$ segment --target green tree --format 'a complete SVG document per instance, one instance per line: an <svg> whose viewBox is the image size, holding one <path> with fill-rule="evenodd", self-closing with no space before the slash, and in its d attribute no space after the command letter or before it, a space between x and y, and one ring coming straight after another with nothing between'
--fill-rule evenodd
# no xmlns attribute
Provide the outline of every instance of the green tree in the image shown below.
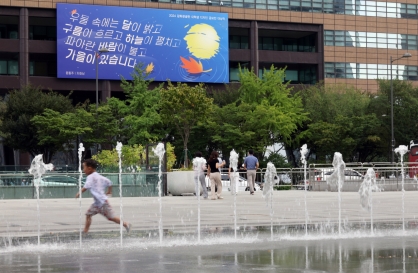
<svg viewBox="0 0 418 273"><path fill-rule="evenodd" d="M148 74L142 69L142 65L137 65L132 75L133 81L128 81L122 78L121 86L127 97L126 101L122 102L117 102L117 99L111 100L112 105L119 108L117 108L119 112L125 114L125 115L122 125L129 129L124 131L127 135L128 143L132 144L139 143L145 145L146 143L160 140L164 134L161 117L159 113L160 91L163 85L161 84L151 90L150 85L153 81L146 79Z"/></svg>
<svg viewBox="0 0 418 273"><path fill-rule="evenodd" d="M310 122L306 124L304 135L304 140L312 151L316 153L318 160L324 162L327 156L332 156L334 152L338 151L342 153L346 161L350 162L354 160L365 162L376 156L375 152L373 148L379 140L379 136L376 131L380 124L375 113L370 113L368 109L373 96L366 92L350 87L335 85L326 85L319 84L308 88L301 93L303 97L305 108L309 115Z"/></svg>
<svg viewBox="0 0 418 273"><path fill-rule="evenodd" d="M395 79L393 81L393 90L394 102L393 106L394 114L394 128L395 148L401 145L408 145L411 140L417 139L418 135L418 88L414 87L411 82ZM390 80L378 80L379 88L378 92L374 95L369 108L369 113L375 113L379 120L378 135L379 133L380 140L377 145L377 149L387 162L391 160L391 111L390 88Z"/></svg>
<svg viewBox="0 0 418 273"><path fill-rule="evenodd" d="M57 150L57 145L45 142L41 143L38 133L38 129L32 120L36 115L40 115L44 113L45 109L50 109L61 114L72 112L74 111L71 100L67 97L51 91L45 92L38 88L29 85L19 90L13 90L7 95L4 102L6 110L0 114L3 122L1 126L1 135L6 145L14 149L30 153L33 157L42 153L45 162L50 162L53 155Z"/></svg>
<svg viewBox="0 0 418 273"><path fill-rule="evenodd" d="M123 145L122 148L122 164L125 169L128 167L133 167L140 171L140 166L145 164L145 160L146 156L145 148L141 145ZM101 166L107 170L111 170L114 171L118 170L119 162L119 157L117 152L115 148L111 150L103 150L96 155L93 155L93 159L98 161Z"/></svg>
<svg viewBox="0 0 418 273"><path fill-rule="evenodd" d="M237 152L244 153L248 149L252 148L259 153L260 157L263 157L267 146L274 144L277 140L290 141L293 132L307 119L307 115L303 109L302 101L298 93L292 94L287 82L283 82L285 74L285 69L276 69L273 65L269 70L265 70L261 78L257 76L254 72L246 69L240 71L240 81L241 85L239 89L238 100L218 108L215 111L216 114L209 123L214 132L213 140L221 146L223 151L228 151L234 148Z"/></svg>
<svg viewBox="0 0 418 273"><path fill-rule="evenodd" d="M121 136L120 121L112 111L111 105L107 104L101 104L97 110L95 104L85 105L76 107L74 111L62 114L47 108L41 115L37 115L31 120L37 129L37 134L40 144L48 144L55 148L56 151L62 150L65 144L66 148L72 148L78 137L85 147L89 148L99 143L106 147L112 147Z"/></svg>
<svg viewBox="0 0 418 273"><path fill-rule="evenodd" d="M179 83L175 86L169 81L167 89L161 89L160 106L160 110L161 116L166 124L173 124L182 138L184 151L186 151L184 161L184 166L188 168L187 146L191 130L197 123L206 120L212 111L213 99L207 97L205 87L202 83L195 86L188 85L185 83Z"/></svg>
<svg viewBox="0 0 418 273"><path fill-rule="evenodd" d="M99 143L108 149L115 145L116 141L120 141L123 137L122 135L123 131L123 124L122 126L123 119L117 110L112 103L101 103L97 109L95 104L87 105L85 110L88 114L88 118L86 121L88 125L92 130L89 130L81 134L81 139L85 146L86 147L91 147Z"/></svg>
<svg viewBox="0 0 418 273"><path fill-rule="evenodd" d="M77 108L74 112L61 113L50 109L45 109L43 113L35 116L31 119L31 123L35 126L37 130L36 135L39 141L38 145L48 145L52 151L58 151L63 150L64 145L70 148L74 148L73 145L75 139L76 141L77 136L93 131L88 121L92 118L91 114L81 108Z"/></svg>
<svg viewBox="0 0 418 273"><path fill-rule="evenodd" d="M128 167L134 168L139 171L141 165L145 165L146 153L144 146L140 145L124 145L122 148L122 165L125 169ZM96 155L93 155L93 159L97 160L105 169L114 171L118 170L119 157L115 148L111 150L103 150ZM170 170L174 164L175 160L174 147L169 143L166 144L167 150L167 169Z"/></svg>

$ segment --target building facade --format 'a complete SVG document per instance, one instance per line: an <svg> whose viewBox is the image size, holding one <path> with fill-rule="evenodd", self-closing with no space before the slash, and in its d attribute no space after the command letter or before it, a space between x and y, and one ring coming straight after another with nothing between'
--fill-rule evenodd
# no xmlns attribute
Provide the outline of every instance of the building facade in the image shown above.
<svg viewBox="0 0 418 273"><path fill-rule="evenodd" d="M326 84L349 84L365 90L377 91L377 78L390 78L391 70L394 78L411 81L418 86L418 0L363 1L355 0L179 0L151 0L150 2L121 0L70 0L60 2L69 3L163 9L220 12L229 13L229 74L230 82L238 82L238 67L251 67L259 76L272 65L279 67L286 67L286 80L291 81L292 85L313 84L323 80ZM0 94L4 95L9 89L16 89L28 84L65 93L73 91L73 99L77 102L88 100L95 101L95 80L65 79L57 78L57 43L56 0L37 1L31 0L0 0ZM102 100L110 96L122 96L120 81L100 81L99 92ZM393 62L392 70L390 58L397 59L407 52L412 56L408 58L402 58Z"/></svg>
<svg viewBox="0 0 418 273"><path fill-rule="evenodd" d="M376 78L390 78L390 57L398 58L408 51L413 57L397 60L392 67L393 77L414 81L418 81L418 4L416 0L403 0L387 2L377 1L331 0L235 0L231 1L203 0L192 1L164 0L147 2L135 1L101 0L73 0L60 2L164 9L224 12L229 14L229 44L230 82L237 81L238 64L244 67L253 67L255 72L261 75L264 68L269 68L272 64L278 67L287 67L286 80L290 80L292 84L313 84L324 79L325 83L345 83L367 90L376 91L377 87ZM87 98L94 100L95 81L88 80L57 79L56 44L56 1L0 0L0 93L29 83L63 92L74 90L80 100ZM118 81L103 81L100 85L101 99L121 92Z"/></svg>

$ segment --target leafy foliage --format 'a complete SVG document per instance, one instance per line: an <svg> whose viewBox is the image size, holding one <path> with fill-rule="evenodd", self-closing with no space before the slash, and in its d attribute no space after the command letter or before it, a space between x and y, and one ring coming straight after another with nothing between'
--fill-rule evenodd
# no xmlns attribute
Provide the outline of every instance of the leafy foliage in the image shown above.
<svg viewBox="0 0 418 273"><path fill-rule="evenodd" d="M122 148L122 166L125 170L125 172L127 168L133 169L138 171L142 168L140 167L145 165L146 155L145 147L141 145L123 145ZM100 165L108 171L118 171L119 157L115 148L111 150L103 150L96 155L95 154L92 158L98 161ZM173 165L175 161L174 147L169 143L167 143L167 167L169 171Z"/></svg>
<svg viewBox="0 0 418 273"><path fill-rule="evenodd" d="M174 152L175 147L168 142L166 144L167 162L167 171L171 171L176 161L176 156Z"/></svg>
<svg viewBox="0 0 418 273"><path fill-rule="evenodd" d="M263 155L267 146L272 145L277 139L290 140L292 134L307 118L307 114L303 112L302 101L298 94L292 94L288 84L283 82L285 70L272 67L269 71L265 71L262 78L257 77L253 71L245 70L240 70L240 79L241 85L238 91L238 100L215 109L216 115L209 121L209 127L213 129L214 134L212 137L214 142L218 143L223 151L228 151L233 148L242 155L249 149L253 149Z"/></svg>
<svg viewBox="0 0 418 273"><path fill-rule="evenodd" d="M213 100L207 97L205 88L203 84L199 84L195 86L191 86L184 83L179 83L175 86L169 81L167 89L161 89L160 108L160 113L162 118L166 124L173 124L182 138L184 150L187 150L187 146L191 130L197 123L202 121L209 116L212 110ZM186 155L185 160L185 167L187 168L188 164L188 160Z"/></svg>
<svg viewBox="0 0 418 273"><path fill-rule="evenodd" d="M311 121L307 125L307 129L304 136L307 143L311 150L315 152L320 161L324 162L327 155L332 156L334 152L338 151L342 153L347 162L363 160L363 163L374 156L371 147L375 146L379 140L379 136L376 132L376 128L380 125L375 113L367 112L371 101L371 94L350 87L342 86L333 86L315 85L303 91L303 99L305 107Z"/></svg>
<svg viewBox="0 0 418 273"><path fill-rule="evenodd" d="M46 109L42 114L34 116L31 121L37 129L37 136L39 140L38 144L43 145L47 144L51 145L55 145L57 150L58 150L62 147L63 143L70 145L72 140L73 140L79 135L94 131L89 126L88 121L92 119L92 115L83 109L79 108L72 112L64 113L62 114L57 111Z"/></svg>
<svg viewBox="0 0 418 273"><path fill-rule="evenodd" d="M395 147L402 145L408 145L411 140L417 139L418 135L418 88L413 86L411 82L394 79L393 82L393 90L394 102L393 106L394 114L394 127ZM377 94L372 98L369 110L370 113L375 113L378 118L378 127L376 130L380 137L379 141L376 146L377 152L387 158L386 161L390 161L391 157L391 115L390 84L390 80L379 80L379 89Z"/></svg>
<svg viewBox="0 0 418 273"><path fill-rule="evenodd" d="M134 145L130 146L125 144L122 148L122 164L125 169L128 167L133 167L138 170L140 170L140 166L145 164L145 160L146 156L145 149L142 145ZM93 156L92 158L98 161L101 166L105 168L114 170L118 168L119 161L119 157L115 148L111 150L104 150Z"/></svg>
<svg viewBox="0 0 418 273"><path fill-rule="evenodd" d="M145 145L146 143L160 140L163 135L162 122L159 112L160 92L162 85L160 85L152 89L149 88L152 81L146 79L147 75L142 68L142 65L138 65L132 74L133 80L131 81L126 81L123 77L121 86L127 96L127 100L123 102L119 101L115 98L111 101L112 105L117 106L120 112L125 114L123 125L130 129L125 131L127 134L128 143L132 144L139 143Z"/></svg>
<svg viewBox="0 0 418 273"><path fill-rule="evenodd" d="M269 162L273 163L276 168L290 168L291 166L287 161L286 163L286 158L279 153L270 153L268 157L266 157L262 160L260 165L267 165L268 161Z"/></svg>
<svg viewBox="0 0 418 273"><path fill-rule="evenodd" d="M69 98L51 91L45 92L38 88L29 85L19 90L14 90L9 93L4 102L6 110L0 114L3 122L1 128L1 134L4 139L4 143L8 146L14 149L28 152L33 156L43 153L45 162L50 162L54 153L61 149L63 144L69 141L63 138L56 139L46 138L46 132L53 128L42 128L43 132L38 133L39 127L37 127L32 119L38 115L42 115L47 108L53 111L48 113L57 117L53 112L61 114L74 112L74 109ZM66 135L70 129L73 124L65 128L61 135L62 136ZM68 121L69 116L67 115L59 121L55 120L58 122ZM79 126L77 130L83 130Z"/></svg>

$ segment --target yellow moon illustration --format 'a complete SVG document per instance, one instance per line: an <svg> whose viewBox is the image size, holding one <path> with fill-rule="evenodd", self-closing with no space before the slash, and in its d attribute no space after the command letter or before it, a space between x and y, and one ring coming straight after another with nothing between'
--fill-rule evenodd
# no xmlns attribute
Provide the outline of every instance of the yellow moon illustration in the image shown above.
<svg viewBox="0 0 418 273"><path fill-rule="evenodd" d="M192 26L183 40L186 40L187 48L191 54L197 58L202 59L209 59L216 55L219 51L219 44L220 38L217 33L215 29L210 25L202 23Z"/></svg>

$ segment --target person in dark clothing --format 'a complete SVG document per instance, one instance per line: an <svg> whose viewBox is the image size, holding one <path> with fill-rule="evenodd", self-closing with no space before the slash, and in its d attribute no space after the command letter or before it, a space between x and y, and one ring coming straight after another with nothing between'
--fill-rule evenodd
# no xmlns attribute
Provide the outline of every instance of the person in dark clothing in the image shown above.
<svg viewBox="0 0 418 273"><path fill-rule="evenodd" d="M226 165L224 160L221 164L218 160L219 155L217 151L212 151L208 161L208 175L210 179L211 183L211 200L222 199L224 198L221 195L222 191L222 187L221 176L219 171L219 167L220 168ZM217 192L215 194L215 187L217 188Z"/></svg>

